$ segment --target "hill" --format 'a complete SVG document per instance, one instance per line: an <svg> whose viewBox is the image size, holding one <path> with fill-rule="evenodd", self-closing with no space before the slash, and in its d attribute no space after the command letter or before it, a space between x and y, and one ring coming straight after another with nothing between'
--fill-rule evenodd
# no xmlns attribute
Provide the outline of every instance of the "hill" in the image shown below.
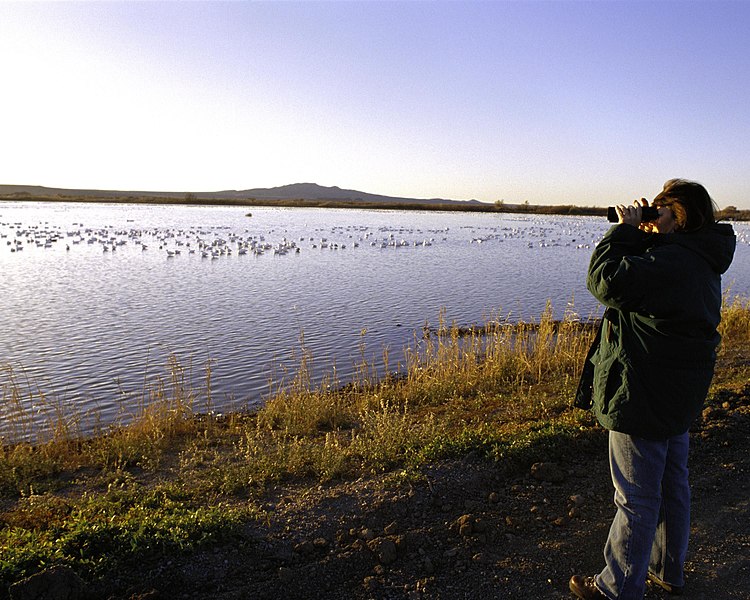
<svg viewBox="0 0 750 600"><path fill-rule="evenodd" d="M417 203L424 204L466 202L473 204L482 204L476 200L463 201L438 198L422 199L389 196L373 194L360 191L340 188L336 186L327 187L312 183L297 183L271 188L258 188L239 191L223 191L214 193L213 197L271 199L338 200L342 201L376 203Z"/></svg>
<svg viewBox="0 0 750 600"><path fill-rule="evenodd" d="M53 199L57 197L75 197L108 199L113 198L154 198L182 200L188 197L195 200L246 200L250 199L267 200L294 200L317 201L321 200L376 204L462 204L481 205L486 204L475 200L456 200L437 198L421 199L380 195L354 190L323 186L313 183L297 183L271 188L256 188L241 190L228 190L209 192L168 192L82 189L52 188L40 186L14 185L0 185L0 197L23 199L27 197L40 197Z"/></svg>
<svg viewBox="0 0 750 600"><path fill-rule="evenodd" d="M0 201L51 201L170 204L303 207L388 209L409 210L437 210L558 215L587 215L600 217L606 215L607 209L601 206L549 205L511 204L503 202L489 203L476 200L458 200L438 198L421 199L380 195L333 186L327 187L312 183L297 183L271 188L255 188L243 190L227 190L211 192L164 192L54 188L39 186L0 184ZM726 221L750 221L750 210L739 210L733 205L720 210L716 217Z"/></svg>

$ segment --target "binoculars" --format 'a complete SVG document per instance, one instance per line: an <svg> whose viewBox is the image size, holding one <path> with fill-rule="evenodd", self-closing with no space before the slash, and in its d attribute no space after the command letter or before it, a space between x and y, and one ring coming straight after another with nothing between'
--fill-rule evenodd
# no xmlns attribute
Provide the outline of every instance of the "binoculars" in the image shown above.
<svg viewBox="0 0 750 600"><path fill-rule="evenodd" d="M652 222L657 220L659 216L658 208L654 206L643 206L642 211L641 222ZM607 212L607 218L609 222L619 222L619 217L615 208L616 207L608 207Z"/></svg>

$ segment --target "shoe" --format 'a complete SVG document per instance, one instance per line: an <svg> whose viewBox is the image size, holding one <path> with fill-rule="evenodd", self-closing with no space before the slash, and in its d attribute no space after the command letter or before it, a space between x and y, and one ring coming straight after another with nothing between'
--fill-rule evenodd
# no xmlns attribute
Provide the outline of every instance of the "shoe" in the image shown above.
<svg viewBox="0 0 750 600"><path fill-rule="evenodd" d="M594 577L588 577L577 575L571 577L569 584L570 591L581 600L608 600L606 596L596 587Z"/></svg>
<svg viewBox="0 0 750 600"><path fill-rule="evenodd" d="M679 596L683 595L684 587L682 586L675 586L671 584L665 582L659 578L655 575L649 572L648 574L647 581L650 584L655 585L661 588L666 591L669 595Z"/></svg>

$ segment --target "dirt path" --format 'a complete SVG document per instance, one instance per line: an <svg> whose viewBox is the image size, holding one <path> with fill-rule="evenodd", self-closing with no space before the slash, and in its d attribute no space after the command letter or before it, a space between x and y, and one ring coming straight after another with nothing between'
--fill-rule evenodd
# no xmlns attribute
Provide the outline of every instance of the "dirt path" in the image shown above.
<svg viewBox="0 0 750 600"><path fill-rule="evenodd" d="M109 591L98 590L99 597L123 598L264 599L525 599L552 600L570 599L566 583L573 573L593 574L602 567L602 549L614 510L606 456L606 433L599 429L583 432L578 440L549 459L547 467L504 473L497 463L471 457L430 467L422 481L411 485L388 486L381 481L366 480L316 488L283 489L268 503L270 522L252 525L238 541L180 562L143 568L136 583L109 582ZM704 412L704 421L692 436L691 479L693 490L693 529L687 569L685 599L750 599L750 385L741 390L726 394ZM646 599L667 598L662 591L649 590Z"/></svg>

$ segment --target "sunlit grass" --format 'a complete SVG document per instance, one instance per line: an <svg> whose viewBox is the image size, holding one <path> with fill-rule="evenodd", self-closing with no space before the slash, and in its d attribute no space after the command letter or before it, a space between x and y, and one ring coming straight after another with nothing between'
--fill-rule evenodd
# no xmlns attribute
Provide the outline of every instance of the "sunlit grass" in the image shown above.
<svg viewBox="0 0 750 600"><path fill-rule="evenodd" d="M415 473L427 462L474 453L507 465L544 458L593 425L590 415L569 408L583 360L596 330L592 319L583 322L572 312L556 322L550 305L535 323L510 323L504 318L492 318L483 327L463 329L439 317L436 326L427 325L414 339L403 364L391 366L384 351L385 375L365 360L364 345L352 381L341 384L334 373L313 384L312 358L302 344L296 375L255 413L220 416L196 409L210 404L210 364L206 365L205 385L197 390L186 383L192 380L175 358L170 359L165 376L147 384L123 422L89 436L80 435L81 416L68 415L26 377L5 366L1 413L11 432L29 441L43 411L46 435L44 441L5 443L0 450L0 580L6 584L51 564L68 564L85 576L94 577L117 563L153 553L186 551L231 534L242 520L265 517L258 507L267 486L281 482L324 482L379 473ZM746 352L750 340L750 300L724 299L721 354Z"/></svg>
<svg viewBox="0 0 750 600"><path fill-rule="evenodd" d="M728 347L734 344L746 342L750 339L750 298L739 296L730 297L726 294L723 300L722 315L722 320L719 329L723 339L724 347Z"/></svg>

